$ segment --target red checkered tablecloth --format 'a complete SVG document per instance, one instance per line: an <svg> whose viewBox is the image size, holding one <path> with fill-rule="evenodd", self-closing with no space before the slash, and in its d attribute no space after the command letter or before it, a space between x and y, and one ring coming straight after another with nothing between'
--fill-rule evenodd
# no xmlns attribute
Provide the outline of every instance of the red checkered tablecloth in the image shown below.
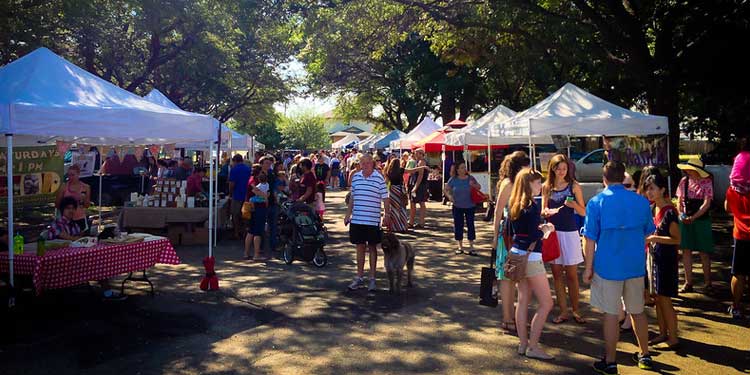
<svg viewBox="0 0 750 375"><path fill-rule="evenodd" d="M82 284L91 281L102 280L126 273L148 269L157 263L168 264L179 264L180 260L168 239L161 239L152 241L118 245L100 245L89 248L67 248L52 250L40 257L32 253L27 253L14 256L14 275L32 275L37 295L46 289L55 289L69 287ZM8 273L8 254L3 251L0 255L0 273Z"/></svg>

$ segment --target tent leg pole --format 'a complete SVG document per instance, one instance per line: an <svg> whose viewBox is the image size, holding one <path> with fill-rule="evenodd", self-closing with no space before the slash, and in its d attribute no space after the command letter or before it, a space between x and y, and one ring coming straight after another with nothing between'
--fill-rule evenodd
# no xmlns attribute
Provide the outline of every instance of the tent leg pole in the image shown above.
<svg viewBox="0 0 750 375"><path fill-rule="evenodd" d="M491 202L492 200L492 191L491 170L491 160L492 162L491 153L490 131L488 128L487 131L488 135L487 140L487 153L486 157L487 163L488 188L488 195Z"/></svg>
<svg viewBox="0 0 750 375"><path fill-rule="evenodd" d="M209 173L209 211L209 241L208 252L209 257L213 257L213 221L214 217L213 213L214 201L214 188L213 184L214 172L214 167L212 162L209 165L210 170ZM210 147L210 154L212 154L214 146L212 141Z"/></svg>
<svg viewBox="0 0 750 375"><path fill-rule="evenodd" d="M98 198L98 217L99 223L97 227L97 233L99 233L102 228L103 224L102 213L102 181L103 183L101 167L99 173L99 182L98 191L99 189Z"/></svg>
<svg viewBox="0 0 750 375"><path fill-rule="evenodd" d="M6 155L7 179L7 199L8 221L7 227L8 235L8 249L9 271L9 280L11 292L8 302L8 306L12 308L15 304L14 291L14 254L13 250L14 222L13 199L14 198L13 183L13 134L6 134L6 139L7 151Z"/></svg>

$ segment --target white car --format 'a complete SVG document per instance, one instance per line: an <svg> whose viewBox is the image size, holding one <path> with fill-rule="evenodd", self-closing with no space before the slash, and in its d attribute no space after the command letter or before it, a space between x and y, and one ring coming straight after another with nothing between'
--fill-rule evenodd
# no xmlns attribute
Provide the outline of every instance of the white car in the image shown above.
<svg viewBox="0 0 750 375"><path fill-rule="evenodd" d="M604 149L597 149L587 154L575 162L575 177L580 182L602 182L602 170L604 162Z"/></svg>

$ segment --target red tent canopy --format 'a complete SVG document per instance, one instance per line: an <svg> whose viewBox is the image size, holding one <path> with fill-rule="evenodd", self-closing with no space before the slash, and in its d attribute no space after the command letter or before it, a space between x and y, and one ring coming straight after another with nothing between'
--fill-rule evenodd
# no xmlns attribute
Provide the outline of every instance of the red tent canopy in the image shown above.
<svg viewBox="0 0 750 375"><path fill-rule="evenodd" d="M423 139L410 145L412 149L423 148L427 152L441 152L445 146L445 151L462 151L464 146L453 146L445 145L445 135L450 132L444 129L442 129L432 133ZM468 145L468 150L485 150L487 149L486 145ZM508 145L492 145L492 149L501 149L509 147Z"/></svg>
<svg viewBox="0 0 750 375"><path fill-rule="evenodd" d="M445 125L454 129L459 129L464 127L468 125L467 124L466 122L459 119L456 119Z"/></svg>

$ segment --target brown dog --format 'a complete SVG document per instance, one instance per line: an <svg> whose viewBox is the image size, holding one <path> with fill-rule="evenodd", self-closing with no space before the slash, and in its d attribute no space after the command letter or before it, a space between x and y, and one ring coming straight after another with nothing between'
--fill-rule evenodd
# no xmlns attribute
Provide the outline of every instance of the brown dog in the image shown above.
<svg viewBox="0 0 750 375"><path fill-rule="evenodd" d="M399 241L394 232L385 232L383 240L381 245L385 256L385 265L389 281L389 291L391 294L395 292L401 294L401 282L404 265L407 267L407 286L412 287L412 277L414 266L415 257L416 253L411 244Z"/></svg>

